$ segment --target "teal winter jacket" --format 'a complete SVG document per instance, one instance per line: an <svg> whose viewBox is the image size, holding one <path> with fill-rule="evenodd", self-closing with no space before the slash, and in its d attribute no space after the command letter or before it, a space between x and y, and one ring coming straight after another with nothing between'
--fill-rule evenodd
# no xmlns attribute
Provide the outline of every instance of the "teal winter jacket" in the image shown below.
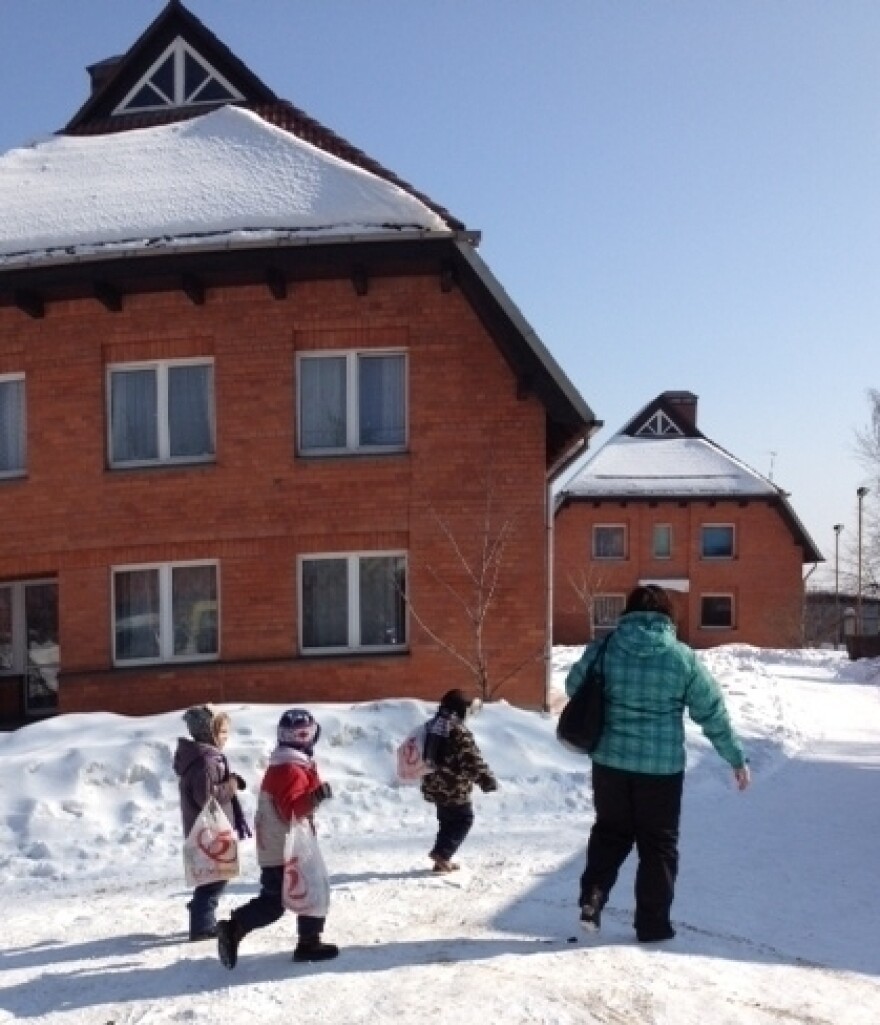
<svg viewBox="0 0 880 1025"><path fill-rule="evenodd" d="M669 775L685 770L684 711L698 724L719 755L735 769L746 763L743 749L732 728L719 685L698 660L692 648L677 639L674 626L667 616L654 612L635 612L622 615L605 651L606 706L604 732L591 758L597 763L617 769L648 774ZM564 686L569 697L580 688L599 645L592 642L569 672Z"/></svg>

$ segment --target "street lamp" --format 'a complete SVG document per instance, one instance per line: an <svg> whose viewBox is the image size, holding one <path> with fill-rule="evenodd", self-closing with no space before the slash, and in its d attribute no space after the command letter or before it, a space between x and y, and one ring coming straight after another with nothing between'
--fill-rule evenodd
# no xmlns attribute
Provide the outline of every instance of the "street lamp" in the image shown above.
<svg viewBox="0 0 880 1025"><path fill-rule="evenodd" d="M835 539L835 611L836 633L836 644L841 644L841 633L842 629L839 602L839 552L840 534L844 528L843 524L839 523L834 525Z"/></svg>
<svg viewBox="0 0 880 1025"><path fill-rule="evenodd" d="M866 486L862 486L857 489L858 507L858 536L857 540L858 560L857 591L857 613L856 620L857 634L861 636L862 630L862 515L863 501L869 490Z"/></svg>

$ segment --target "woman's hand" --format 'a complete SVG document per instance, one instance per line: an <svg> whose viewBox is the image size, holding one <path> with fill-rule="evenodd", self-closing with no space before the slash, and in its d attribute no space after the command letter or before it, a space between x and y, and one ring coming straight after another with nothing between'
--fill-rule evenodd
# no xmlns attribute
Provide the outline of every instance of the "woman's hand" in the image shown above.
<svg viewBox="0 0 880 1025"><path fill-rule="evenodd" d="M738 789L743 792L749 785L751 780L750 770L748 764L745 764L740 767L734 769L734 775Z"/></svg>

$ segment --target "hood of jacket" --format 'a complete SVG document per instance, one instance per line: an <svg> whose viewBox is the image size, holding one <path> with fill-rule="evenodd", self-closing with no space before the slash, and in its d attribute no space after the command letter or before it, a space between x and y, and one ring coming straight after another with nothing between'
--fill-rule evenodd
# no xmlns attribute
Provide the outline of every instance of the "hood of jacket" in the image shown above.
<svg viewBox="0 0 880 1025"><path fill-rule="evenodd" d="M654 612L631 612L621 616L615 629L612 644L621 651L635 658L653 658L663 652L676 647L677 637L674 624L665 614Z"/></svg>
<svg viewBox="0 0 880 1025"><path fill-rule="evenodd" d="M173 770L179 776L184 776L197 762L204 762L221 756L221 752L214 746L187 738L180 737L173 758Z"/></svg>

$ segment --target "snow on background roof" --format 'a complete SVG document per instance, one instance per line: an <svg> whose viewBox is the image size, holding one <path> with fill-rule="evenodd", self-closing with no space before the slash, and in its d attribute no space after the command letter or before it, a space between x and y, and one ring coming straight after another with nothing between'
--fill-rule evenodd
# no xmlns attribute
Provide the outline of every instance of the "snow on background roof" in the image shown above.
<svg viewBox="0 0 880 1025"><path fill-rule="evenodd" d="M608 441L564 490L568 494L577 496L630 495L778 495L779 491L772 483L704 438L639 438L618 434Z"/></svg>
<svg viewBox="0 0 880 1025"><path fill-rule="evenodd" d="M27 148L14 149L0 156L0 265L51 261L107 247L136 250L150 244L172 245L196 237L234 233L233 237L252 239L251 233L295 232L303 236L370 233L406 229L448 233L450 229L438 215L405 190L321 150L248 111L225 106L204 116L164 126L88 137L57 136Z"/></svg>

